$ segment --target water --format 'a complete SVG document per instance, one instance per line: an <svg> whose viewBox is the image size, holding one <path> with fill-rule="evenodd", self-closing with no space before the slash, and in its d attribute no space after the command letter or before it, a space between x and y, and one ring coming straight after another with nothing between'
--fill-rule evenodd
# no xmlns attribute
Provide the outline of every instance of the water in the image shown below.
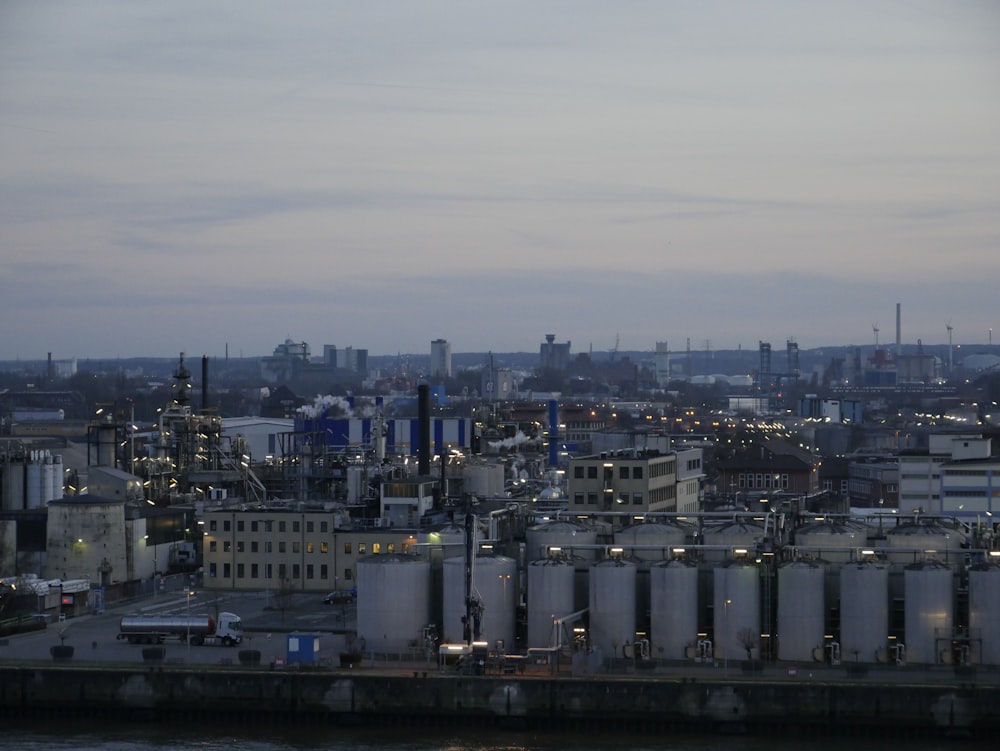
<svg viewBox="0 0 1000 751"><path fill-rule="evenodd" d="M24 723L6 728L0 736L0 747L28 751L149 751L155 750L206 751L239 749L245 751L452 751L610 751L618 749L635 751L813 751L963 751L988 747L981 742L930 738L900 740L845 738L766 738L684 733L658 736L624 734L588 734L490 731L388 730L331 727L300 729L249 729L245 727L175 727L157 724L109 726L105 723L95 724L66 723L60 726L33 727Z"/></svg>

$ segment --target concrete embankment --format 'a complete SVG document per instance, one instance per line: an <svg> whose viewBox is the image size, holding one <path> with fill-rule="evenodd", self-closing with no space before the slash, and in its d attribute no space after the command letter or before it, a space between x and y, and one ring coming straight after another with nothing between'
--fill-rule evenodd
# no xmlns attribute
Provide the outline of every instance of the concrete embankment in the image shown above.
<svg viewBox="0 0 1000 751"><path fill-rule="evenodd" d="M79 667L40 664L0 666L0 711L9 716L100 716L146 720L201 720L225 718L249 722L422 724L473 723L530 727L616 728L629 727L645 730L692 727L751 732L899 733L986 736L1000 731L1000 686L955 682L897 685L868 680L838 682L746 680L730 681L628 677L561 678L526 676L463 676L425 672L368 673L364 670L275 670L239 667L202 669L172 665Z"/></svg>

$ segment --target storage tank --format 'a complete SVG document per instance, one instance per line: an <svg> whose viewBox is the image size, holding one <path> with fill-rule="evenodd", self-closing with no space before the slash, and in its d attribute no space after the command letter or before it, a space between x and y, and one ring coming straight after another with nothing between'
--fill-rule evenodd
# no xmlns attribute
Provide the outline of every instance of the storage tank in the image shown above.
<svg viewBox="0 0 1000 751"><path fill-rule="evenodd" d="M356 630L359 644L363 642L365 651L401 655L412 653L414 643L421 644L424 627L430 623L430 563L412 554L383 554L364 557L357 561L357 621Z"/></svg>
<svg viewBox="0 0 1000 751"><path fill-rule="evenodd" d="M697 644L698 632L698 570L695 565L679 560L655 563L650 570L650 654L654 659L679 660L687 658L687 647Z"/></svg>
<svg viewBox="0 0 1000 751"><path fill-rule="evenodd" d="M26 466L26 508L31 509L36 509L42 507L41 483L42 465L37 451L32 451L29 461Z"/></svg>
<svg viewBox="0 0 1000 751"><path fill-rule="evenodd" d="M840 622L840 643L842 660L854 662L874 662L884 658L888 640L889 612L889 568L883 562L867 561L847 563L841 569Z"/></svg>
<svg viewBox="0 0 1000 751"><path fill-rule="evenodd" d="M904 641L906 649L905 659L907 663L922 664L937 664L951 661L951 650L954 601L954 573L950 567L934 560L907 566L904 572Z"/></svg>
<svg viewBox="0 0 1000 751"><path fill-rule="evenodd" d="M925 522L903 523L886 531L886 541L889 548L889 562L901 564L919 563L925 559L927 551L933 551L943 559L948 557L950 553L957 552L964 540L964 536L955 529L932 520Z"/></svg>
<svg viewBox="0 0 1000 751"><path fill-rule="evenodd" d="M58 454L52 457L53 471L51 479L52 484L49 491L48 500L61 499L64 493L63 487L64 475L63 456Z"/></svg>
<svg viewBox="0 0 1000 751"><path fill-rule="evenodd" d="M42 505L53 499L52 494L54 467L51 455L46 451L41 461L41 468L39 494Z"/></svg>
<svg viewBox="0 0 1000 751"><path fill-rule="evenodd" d="M764 538L764 527L756 523L738 520L718 524L706 525L703 531L704 544L708 546L704 555L705 561L726 561L732 558L732 548L745 548L751 552ZM720 549L710 549L716 546Z"/></svg>
<svg viewBox="0 0 1000 751"><path fill-rule="evenodd" d="M582 561L591 562L597 558L597 531L591 527L570 520L556 520L531 527L526 530L526 552L528 562L549 557L548 550L553 547L561 548L562 554L571 554Z"/></svg>
<svg viewBox="0 0 1000 751"><path fill-rule="evenodd" d="M4 510L23 510L25 506L25 495L24 488L26 469L25 461L20 457L11 456L0 473L3 485L0 495Z"/></svg>
<svg viewBox="0 0 1000 751"><path fill-rule="evenodd" d="M614 533L614 545L623 547L627 556L635 562L648 562L669 560L672 556L671 549L685 545L689 529L679 524L668 522L655 521L634 524L621 528Z"/></svg>
<svg viewBox="0 0 1000 751"><path fill-rule="evenodd" d="M465 556L465 529L462 525L454 524L448 524L439 528L427 531L421 531L417 536L417 554L436 560L447 558Z"/></svg>
<svg viewBox="0 0 1000 751"><path fill-rule="evenodd" d="M589 591L589 635L591 647L605 659L620 658L626 655L625 646L634 644L636 632L636 565L630 561L615 559L607 559L594 563L590 568Z"/></svg>
<svg viewBox="0 0 1000 751"><path fill-rule="evenodd" d="M493 647L498 641L502 641L507 652L515 650L516 624L516 609L518 601L518 579L515 559L504 556L477 555L474 562L473 575L473 593L481 603L480 640L486 641ZM443 567L443 619L442 634L444 642L465 642L462 619L466 616L465 593L465 557L446 558Z"/></svg>
<svg viewBox="0 0 1000 751"><path fill-rule="evenodd" d="M795 546L811 557L821 558L832 563L847 563L853 559L853 551L868 545L868 531L865 526L835 519L825 519L805 524L795 530Z"/></svg>
<svg viewBox="0 0 1000 751"><path fill-rule="evenodd" d="M758 569L755 565L740 561L736 561L713 569L713 648L715 657L730 659L746 659L749 645L754 657L759 656L760 616L760 581Z"/></svg>
<svg viewBox="0 0 1000 751"><path fill-rule="evenodd" d="M554 646L552 642L553 632L552 625L553 619L560 618L575 612L574 593L575 566L569 561L553 558L535 560L527 566L527 648ZM565 643L566 635L562 635Z"/></svg>
<svg viewBox="0 0 1000 751"><path fill-rule="evenodd" d="M778 660L813 661L816 648L822 649L824 645L824 626L825 600L824 596L825 568L821 564L810 561L799 560L785 563L778 567L778 603L777 612Z"/></svg>
<svg viewBox="0 0 1000 751"><path fill-rule="evenodd" d="M971 568L969 574L969 639L970 661L986 666L1000 666L1000 565L992 563L981 563Z"/></svg>

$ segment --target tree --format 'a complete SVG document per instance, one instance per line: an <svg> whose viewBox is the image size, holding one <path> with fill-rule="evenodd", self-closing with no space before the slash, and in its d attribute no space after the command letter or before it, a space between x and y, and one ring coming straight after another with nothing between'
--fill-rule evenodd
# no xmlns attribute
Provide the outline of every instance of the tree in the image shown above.
<svg viewBox="0 0 1000 751"><path fill-rule="evenodd" d="M742 646L746 653L748 662L753 660L753 649L757 647L758 642L756 633L751 627L743 627L737 632L736 637L737 642Z"/></svg>

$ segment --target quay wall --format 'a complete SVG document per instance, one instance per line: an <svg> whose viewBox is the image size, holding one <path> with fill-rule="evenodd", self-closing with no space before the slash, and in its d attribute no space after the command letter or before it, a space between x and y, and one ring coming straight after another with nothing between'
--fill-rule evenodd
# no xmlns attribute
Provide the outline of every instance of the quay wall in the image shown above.
<svg viewBox="0 0 1000 751"><path fill-rule="evenodd" d="M197 669L178 666L89 667L0 665L0 714L11 717L85 716L145 720L228 718L252 722L358 724L417 724L474 723L517 727L644 728L697 727L771 732L872 732L965 734L992 737L1000 728L1000 686L953 681L902 685L867 679L834 682L749 679L731 681L626 677L459 676L439 673L369 674L362 670L301 671L236 668Z"/></svg>

